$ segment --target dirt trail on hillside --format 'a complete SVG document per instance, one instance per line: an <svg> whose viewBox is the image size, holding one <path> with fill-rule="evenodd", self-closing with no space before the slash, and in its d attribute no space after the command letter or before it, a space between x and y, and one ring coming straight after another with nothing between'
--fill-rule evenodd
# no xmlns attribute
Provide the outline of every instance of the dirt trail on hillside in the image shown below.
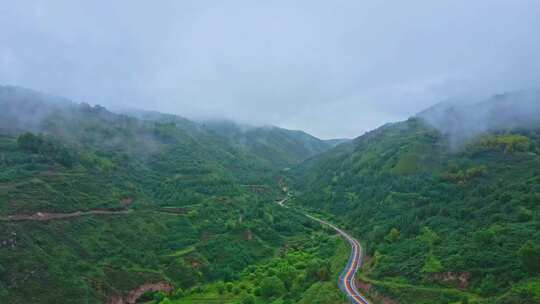
<svg viewBox="0 0 540 304"><path fill-rule="evenodd" d="M112 211L106 210L98 210L82 211L78 211L70 213L56 213L38 212L34 214L30 215L12 215L0 217L0 221L45 221L70 218L85 216L90 215L119 215L128 214L134 211L131 209L127 209L125 210Z"/></svg>

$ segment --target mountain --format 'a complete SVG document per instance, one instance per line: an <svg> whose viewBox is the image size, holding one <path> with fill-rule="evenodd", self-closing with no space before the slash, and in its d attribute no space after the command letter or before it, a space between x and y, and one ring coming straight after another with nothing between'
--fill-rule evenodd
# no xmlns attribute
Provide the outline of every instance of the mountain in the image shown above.
<svg viewBox="0 0 540 304"><path fill-rule="evenodd" d="M320 140L303 132L271 127L253 127L225 121L195 122L175 115L141 111L117 114L99 106L92 106L22 88L0 86L0 303L124 303L129 298L166 303L165 294L145 292L152 289L164 290L175 303L226 301L233 303L346 303L335 283L349 255L348 245L295 210L309 210L328 218L364 242L366 260L358 286L377 303L538 303L540 280L540 119L540 95L536 90L506 93L475 103L443 102L403 122L391 123L352 140ZM286 209L276 205L274 200L283 198L283 182L293 190Z"/></svg>
<svg viewBox="0 0 540 304"><path fill-rule="evenodd" d="M29 94L25 89L9 88L0 95L0 129L8 136L3 139L11 149L17 148L35 158L35 166L56 165L68 166L69 170L84 170L84 176L100 186L92 194L98 196L90 200L87 194L72 198L71 208L89 208L85 204L104 204L112 200L104 197L112 197L117 201L119 196L142 196L141 202L157 201L161 204L178 205L200 201L200 197L238 190L237 184L248 184L257 183L261 176L252 172L273 171L255 156L227 144L226 140L196 127L194 123L184 120L179 123L175 121L148 121L113 113L102 107L65 101L59 103L42 95ZM62 208L66 208L64 194L53 185L39 184L48 208L55 204L62 204ZM12 208L21 208L18 197L12 193L8 203L2 206L2 211ZM173 189L182 189L182 194L172 194ZM33 133L23 137L15 137L28 131ZM134 178L133 185L122 181ZM27 160L21 166L30 166ZM33 202L36 206L41 199ZM44 195L50 192L52 196Z"/></svg>
<svg viewBox="0 0 540 304"><path fill-rule="evenodd" d="M484 101L472 103L447 101L436 105L418 114L417 116L439 130L445 135L449 135L453 143L458 143L482 133L515 128L536 128L540 127L538 118L540 115L540 89L535 90L527 90L511 92L496 95Z"/></svg>
<svg viewBox="0 0 540 304"><path fill-rule="evenodd" d="M276 265L299 265L298 274L324 273L320 277L312 276L295 287L294 292L283 289L271 294L300 301L313 285L324 286L331 296L339 296L339 291L328 279L335 274L322 259L332 259L340 243L300 214L278 206L273 202L282 195L277 183L281 167L275 167L267 160L194 122L174 115L147 113L142 116L112 113L103 107L82 104L21 88L2 86L0 90L0 303L125 303L141 295L144 302L154 297L143 292L157 289L171 292L170 297L201 296L205 292L216 299L219 290L227 299L238 302L244 297L254 297L260 302L263 297L255 292L261 273L257 265L271 261L261 269L274 275L291 269ZM296 276L287 275L285 282L291 287Z"/></svg>
<svg viewBox="0 0 540 304"><path fill-rule="evenodd" d="M540 121L540 94L528 91L502 94L481 102L465 104L443 104L427 110L404 122L388 124L308 160L288 172L296 190L296 204L332 214L360 239L364 241L367 250L366 267L362 274L363 285L370 285L369 293L382 301L391 299L400 303L492 303L538 303L540 280Z"/></svg>
<svg viewBox="0 0 540 304"><path fill-rule="evenodd" d="M306 159L330 149L334 144L321 140L302 131L289 130L272 126L257 127L239 124L229 121L221 121L209 121L203 122L204 128L220 136L227 138L233 145L242 147L263 159L268 160L271 165L285 168L299 163Z"/></svg>
<svg viewBox="0 0 540 304"><path fill-rule="evenodd" d="M337 139L333 139L323 140L332 147L334 147L343 143L349 142L350 140L351 139L344 138L341 138Z"/></svg>

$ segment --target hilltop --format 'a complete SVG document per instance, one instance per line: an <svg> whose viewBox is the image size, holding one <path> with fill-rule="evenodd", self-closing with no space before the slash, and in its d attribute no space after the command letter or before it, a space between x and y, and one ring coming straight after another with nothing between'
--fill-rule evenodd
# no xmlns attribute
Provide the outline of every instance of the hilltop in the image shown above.
<svg viewBox="0 0 540 304"><path fill-rule="evenodd" d="M402 303L445 303L467 298L470 302L495 303L530 303L539 297L537 286L540 281L540 202L540 114L540 95L532 92L516 92L497 96L481 102L466 105L446 104L439 105L403 122L388 124L315 157L294 168L290 173L297 190L297 203L309 208L330 212L338 218L365 243L368 249L369 260L364 280L373 286L372 293L381 293Z"/></svg>

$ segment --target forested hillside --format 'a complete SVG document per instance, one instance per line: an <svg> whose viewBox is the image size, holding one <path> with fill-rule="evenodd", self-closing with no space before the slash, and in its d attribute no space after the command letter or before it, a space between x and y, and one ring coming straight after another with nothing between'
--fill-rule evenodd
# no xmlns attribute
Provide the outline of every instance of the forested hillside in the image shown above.
<svg viewBox="0 0 540 304"><path fill-rule="evenodd" d="M335 283L349 252L346 244L299 213L277 206L275 199L282 198L283 174L294 195L287 203L321 212L363 241L367 256L359 287L376 301L391 303L540 303L540 93L532 91L503 94L479 103L463 105L443 102L403 122L388 124L351 141L343 140L323 141L302 132L270 127L247 127L227 122L197 123L178 116L153 112L114 114L103 107L77 103L16 87L0 87L0 299L8 303L68 303L84 299L84 303L102 303L125 299L148 286L159 286L170 293L144 293L140 300L167 303L211 302L220 299L228 303L346 303Z"/></svg>
<svg viewBox="0 0 540 304"><path fill-rule="evenodd" d="M330 212L360 239L364 241L368 255L366 268L362 276L372 295L383 295L401 303L540 303L540 115L540 95L528 91L501 95L481 103L465 106L441 105L404 122L389 124L312 159L293 169L291 175L297 191L295 202L307 207Z"/></svg>
<svg viewBox="0 0 540 304"><path fill-rule="evenodd" d="M308 158L321 153L329 149L342 140L330 141L324 141L310 135L302 131L289 130L272 126L258 127L243 125L228 121L207 121L202 124L208 130L226 138L233 144L244 148L263 159L268 160L271 165L283 168L297 164Z"/></svg>
<svg viewBox="0 0 540 304"><path fill-rule="evenodd" d="M319 256L318 252L306 251L296 244L307 243L313 233L320 234L318 227L305 218L276 205L274 201L281 196L277 181L279 168L272 167L271 162L188 120L175 116L162 114L137 118L113 113L102 107L75 103L17 87L0 87L0 303L103 303L128 297L130 292L153 284L172 289L175 298L180 299L201 292L216 282L243 282L251 287L241 293L229 293L229 297L279 298L289 294L293 281L286 281L288 288L275 294L254 294L259 289L242 274L245 269L272 259L281 260L279 253L293 247L301 255ZM301 291L320 281L328 281L328 275L296 287L293 297L299 301L303 295ZM334 241L324 248L323 256L332 256L338 243ZM327 269L328 265L321 263L309 266L315 272ZM330 285L334 296L340 293Z"/></svg>

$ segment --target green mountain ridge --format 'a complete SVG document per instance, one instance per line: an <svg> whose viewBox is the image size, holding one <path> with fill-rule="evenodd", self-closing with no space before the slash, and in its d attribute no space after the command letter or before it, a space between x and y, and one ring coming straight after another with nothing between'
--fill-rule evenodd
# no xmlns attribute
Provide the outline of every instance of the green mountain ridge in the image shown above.
<svg viewBox="0 0 540 304"><path fill-rule="evenodd" d="M272 126L257 127L239 124L229 121L216 121L203 121L203 127L218 135L229 139L232 144L244 147L249 151L264 158L269 160L273 165L281 167L286 167L297 164L313 156L323 152L333 147L333 142L321 140L302 131L290 130Z"/></svg>
<svg viewBox="0 0 540 304"><path fill-rule="evenodd" d="M336 139L331 139L323 140L327 143L333 147L337 146L344 143L348 142L352 139L344 138L340 138Z"/></svg>
<svg viewBox="0 0 540 304"><path fill-rule="evenodd" d="M475 303L538 303L540 296L536 283L540 278L540 116L531 115L540 111L540 96L522 92L506 94L477 104L444 108L445 121L432 120L433 109L403 122L388 124L304 162L290 171L297 192L296 204L332 213L365 244L370 258L363 275L372 282L389 282L377 284L372 289L401 303ZM463 136L467 125L483 125ZM479 112L487 113L487 120L477 121ZM428 293L417 286L431 287ZM456 288L449 293L445 288Z"/></svg>
<svg viewBox="0 0 540 304"><path fill-rule="evenodd" d="M416 116L427 122L432 126L438 129L444 134L449 136L451 140L457 143L464 141L481 133L520 128L525 128L532 129L540 127L538 118L540 115L540 108L538 104L540 97L540 89L530 89L499 94L485 100L473 103L462 101L448 101L437 104L417 114Z"/></svg>
<svg viewBox="0 0 540 304"><path fill-rule="evenodd" d="M197 293L215 282L243 280L252 285L242 274L246 269L273 258L280 260L278 253L295 243L306 244L303 240L320 231L309 220L278 206L273 201L281 195L277 183L279 168L275 168L271 162L188 120L172 115L150 115L143 119L110 112L103 107L77 103L16 87L0 87L0 303L108 303L115 297L127 297L129 292L145 284L165 282L175 288L175 297ZM321 281L314 279L296 289L304 290ZM299 301L303 294L297 291L293 297ZM301 254L304 246L293 245ZM312 266L325 268L326 264L320 263ZM255 286L250 289L249 295L255 293ZM331 243L329 250L338 245Z"/></svg>
<svg viewBox="0 0 540 304"><path fill-rule="evenodd" d="M165 301L163 294L145 295L145 301L183 303L221 299L227 303L346 303L335 283L349 252L345 243L300 214L274 204L283 194L280 189L284 181L292 190L291 206L321 213L362 241L367 255L365 267L359 275L374 303L483 303L511 304L540 303L540 94L534 90L506 93L474 104L441 103L403 122L387 124L352 140L321 140L304 132L272 127L253 127L226 121L196 122L174 115L143 111L116 114L103 107L76 103L23 88L0 86L0 303L107 303L147 283L168 283L175 289ZM71 217L53 218L68 213Z"/></svg>

